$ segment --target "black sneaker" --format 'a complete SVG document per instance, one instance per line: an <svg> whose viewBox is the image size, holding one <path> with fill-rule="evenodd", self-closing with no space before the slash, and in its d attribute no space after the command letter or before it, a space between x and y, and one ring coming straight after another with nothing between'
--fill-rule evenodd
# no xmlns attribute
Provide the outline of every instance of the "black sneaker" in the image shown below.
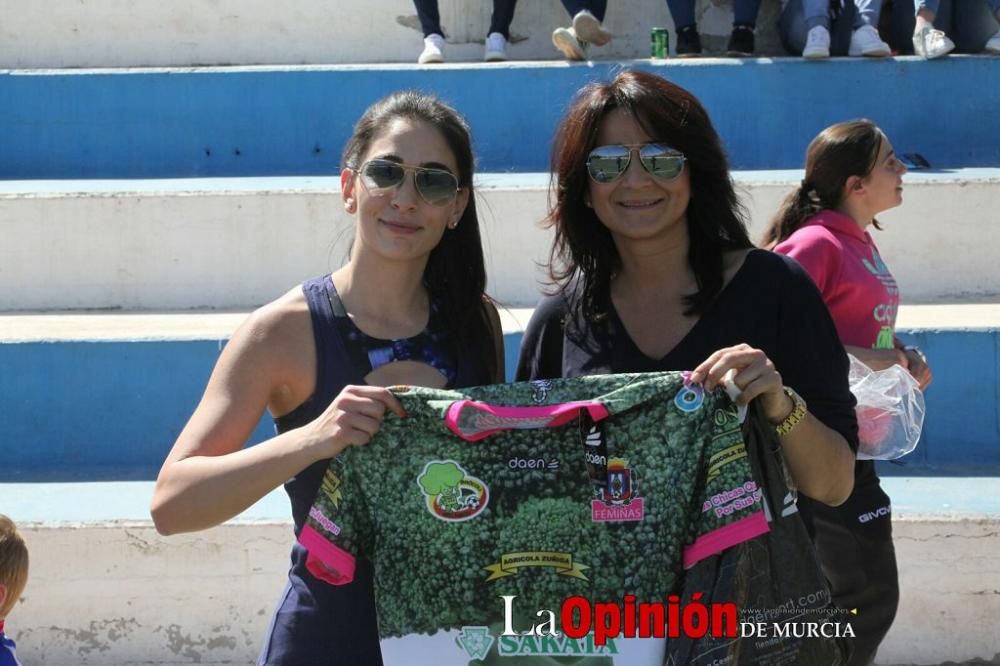
<svg viewBox="0 0 1000 666"><path fill-rule="evenodd" d="M731 34L726 52L726 56L731 57L749 57L754 55L755 45L754 28L751 26L742 25L734 27Z"/></svg>
<svg viewBox="0 0 1000 666"><path fill-rule="evenodd" d="M677 30L677 38L676 53L677 57L695 57L701 55L702 50L699 33L694 26L686 26Z"/></svg>

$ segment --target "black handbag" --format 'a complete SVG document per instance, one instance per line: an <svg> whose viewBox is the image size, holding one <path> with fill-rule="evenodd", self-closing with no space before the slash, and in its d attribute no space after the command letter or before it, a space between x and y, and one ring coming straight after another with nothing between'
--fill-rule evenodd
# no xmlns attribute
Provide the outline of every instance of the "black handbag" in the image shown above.
<svg viewBox="0 0 1000 666"><path fill-rule="evenodd" d="M832 666L846 664L850 653L850 614L834 607L825 577L817 561L812 543L796 507L794 491L789 489L776 433L760 412L757 404L752 404L744 426L745 443L754 477L761 491L770 530L766 533L702 560L686 572L680 599L682 605L695 598L706 604L733 602L739 611L740 622L738 637L713 637L710 633L700 638L685 636L668 640L665 664L671 666L747 665L772 666L798 664Z"/></svg>

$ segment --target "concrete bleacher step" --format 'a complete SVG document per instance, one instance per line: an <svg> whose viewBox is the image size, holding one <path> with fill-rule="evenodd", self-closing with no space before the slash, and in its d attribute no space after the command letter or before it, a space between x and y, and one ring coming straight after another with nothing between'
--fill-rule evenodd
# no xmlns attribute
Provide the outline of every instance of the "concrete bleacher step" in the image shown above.
<svg viewBox="0 0 1000 666"><path fill-rule="evenodd" d="M223 345L247 313L184 312L180 313L0 313L0 403L9 405L16 417L0 421L0 443L18 443L18 454L5 460L0 470L0 482L149 480L155 478L159 465L197 404ZM995 406L995 389L1000 383L1000 303L950 305L902 305L897 326L903 340L920 345L930 360L936 377L926 395L927 417L919 448L905 459L905 466L882 464L884 474L922 476L971 474L1000 476L1000 454L995 433L1000 432L1000 415ZM532 309L503 309L507 378L512 380L522 335ZM250 440L256 443L273 435L270 419L264 416Z"/></svg>
<svg viewBox="0 0 1000 666"><path fill-rule="evenodd" d="M414 65L226 67L171 69L0 71L0 136L4 137L0 179L170 178L248 176L329 175L338 171L339 155L355 121L372 102L394 90L411 88L432 92L452 104L470 120L481 172L546 172L553 132L572 96L587 82L610 79L625 66L658 73L695 93L708 110L736 170L801 169L808 140L829 124L857 117L871 118L884 128L899 153L920 152L936 169L1000 166L1000 117L991 111L1000 107L1000 87L984 84L998 78L1000 59L987 56L954 56L932 63L913 57L881 59L839 58L817 63L798 58L637 60L632 62L464 64L431 68Z"/></svg>
<svg viewBox="0 0 1000 666"><path fill-rule="evenodd" d="M0 221L6 241L0 245L0 310L251 308L273 299L308 275L324 273L344 263L353 234L354 220L344 212L337 177L64 181L0 181ZM908 302L986 301L1000 297L1000 278L995 269L995 249L1000 246L997 202L1000 198L1000 168L910 172L905 178L904 205L879 216L887 230L875 237ZM547 262L551 233L540 225L547 212L549 176L543 173L483 174L478 178L479 209L488 264L490 293L508 306L533 305L546 276L539 266ZM752 235L758 237L784 197L801 181L801 170L735 172L736 183L750 211Z"/></svg>
<svg viewBox="0 0 1000 666"><path fill-rule="evenodd" d="M109 483L0 484L0 507L18 521L32 555L32 579L6 626L17 639L22 663L55 666L198 663L253 663L284 582L292 536L287 497L277 489L232 521L201 533L163 537L155 532L147 515L153 482ZM1000 563L994 555L1000 547L1000 478L903 478L885 478L883 484L893 501L893 531L903 593L897 618L875 661L879 666L950 663L992 658L995 652L995 622L1000 605L993 583L1000 575Z"/></svg>
<svg viewBox="0 0 1000 666"><path fill-rule="evenodd" d="M368 0L360 12L352 2L342 6L325 0L288 0L277 13L273 4L262 0L218 0L208 3L197 0L131 0L126 6L119 0L89 0L85 3L62 2L57 12L43 3L0 0L0 15L4 16L3 37L0 41L0 68L60 68L161 66L194 66L209 63L237 65L414 62L422 46L422 32L411 0ZM593 49L593 57L621 59L650 56L650 27L674 27L663 0L630 0L628 7L611 7L605 25L616 37L608 46ZM521 60L562 59L551 43L551 30L569 23L565 9L555 0L520 2L511 25L511 57ZM490 3L461 0L439 0L441 20L448 39L446 53L449 62L482 61L484 39L490 23ZM710 52L723 50L733 21L730 8L699 0L697 11L705 48ZM758 21L758 53L777 53L779 49L775 25L780 1L765 0Z"/></svg>

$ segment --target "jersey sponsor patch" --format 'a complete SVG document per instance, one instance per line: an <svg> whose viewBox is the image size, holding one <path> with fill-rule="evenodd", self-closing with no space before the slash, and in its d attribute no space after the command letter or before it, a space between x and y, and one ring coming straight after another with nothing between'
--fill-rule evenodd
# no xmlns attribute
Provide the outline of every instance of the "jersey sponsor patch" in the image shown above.
<svg viewBox="0 0 1000 666"><path fill-rule="evenodd" d="M431 515L443 521L456 522L469 520L480 514L487 507L489 500L489 490L484 482L467 474L463 468L454 460L435 460L427 463L416 481L426 499L426 506Z"/></svg>
<svg viewBox="0 0 1000 666"><path fill-rule="evenodd" d="M607 481L605 486L599 493L599 498L591 501L592 521L597 522L635 522L644 520L644 499L638 495L638 476L633 468L628 467L627 460L620 458L611 458L607 464Z"/></svg>

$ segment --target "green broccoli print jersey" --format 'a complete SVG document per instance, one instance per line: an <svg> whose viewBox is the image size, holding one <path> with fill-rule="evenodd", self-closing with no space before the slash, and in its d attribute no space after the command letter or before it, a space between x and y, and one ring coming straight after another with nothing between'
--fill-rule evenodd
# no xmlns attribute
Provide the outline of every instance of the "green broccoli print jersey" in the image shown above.
<svg viewBox="0 0 1000 666"><path fill-rule="evenodd" d="M704 558L768 531L759 490L752 478L736 407L722 390L707 394L683 372L602 376L479 387L458 392L406 387L392 388L406 409L407 417L387 416L378 434L365 447L351 448L331 463L300 539L309 552L309 571L332 585L351 581L357 556L369 558L374 564L376 605L385 664L553 664L658 666L664 662L664 640L615 637L595 641L594 631L576 640L561 632L560 610L567 597L582 597L595 602L666 603L668 595L678 592L683 571ZM528 630L547 622L535 635Z"/></svg>

